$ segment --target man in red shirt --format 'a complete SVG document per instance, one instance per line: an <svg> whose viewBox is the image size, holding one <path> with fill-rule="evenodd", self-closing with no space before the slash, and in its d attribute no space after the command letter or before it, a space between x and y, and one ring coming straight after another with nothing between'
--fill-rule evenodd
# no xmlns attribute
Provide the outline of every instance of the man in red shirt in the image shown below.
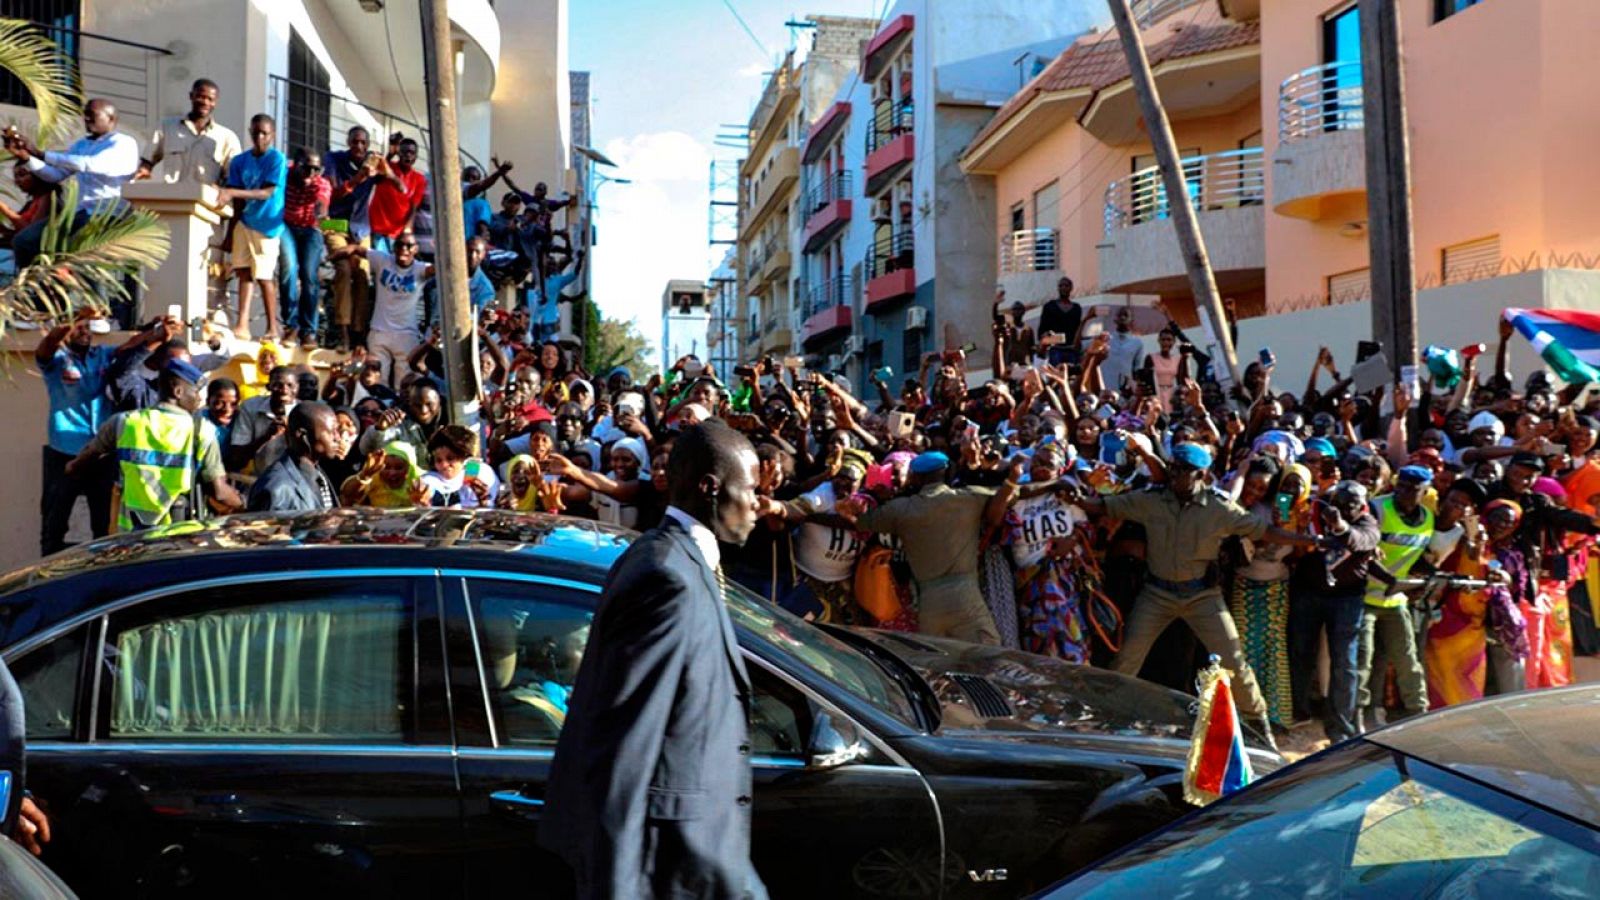
<svg viewBox="0 0 1600 900"><path fill-rule="evenodd" d="M374 248L390 253L393 240L411 227L412 218L422 202L427 186L426 176L415 168L418 152L418 143L412 139L399 140L390 157L378 163L376 174L378 179L369 202L368 212Z"/></svg>
<svg viewBox="0 0 1600 900"><path fill-rule="evenodd" d="M323 160L319 153L302 148L296 151L286 186L284 216L286 229L281 242L280 295L283 299L283 323L285 330L285 345L298 340L308 350L317 346L321 293L318 271L325 253L325 245L319 222L326 217L331 195L331 184L323 175Z"/></svg>

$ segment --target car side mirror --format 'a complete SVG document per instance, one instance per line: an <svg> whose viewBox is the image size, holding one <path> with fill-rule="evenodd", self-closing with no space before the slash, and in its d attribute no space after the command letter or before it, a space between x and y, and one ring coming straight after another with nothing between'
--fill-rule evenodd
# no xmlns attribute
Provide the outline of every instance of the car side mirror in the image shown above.
<svg viewBox="0 0 1600 900"><path fill-rule="evenodd" d="M822 769L839 767L869 756L868 746L861 738L855 725L847 720L839 720L837 724L828 712L818 711L815 716L807 749L808 768Z"/></svg>

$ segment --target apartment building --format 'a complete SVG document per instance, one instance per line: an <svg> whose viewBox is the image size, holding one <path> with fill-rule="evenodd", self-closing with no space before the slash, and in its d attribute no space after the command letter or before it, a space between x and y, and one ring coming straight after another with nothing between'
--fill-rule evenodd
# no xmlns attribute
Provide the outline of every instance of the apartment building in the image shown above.
<svg viewBox="0 0 1600 900"><path fill-rule="evenodd" d="M713 271L706 284L709 317L706 343L709 354L708 360L720 375L731 382L733 369L744 359L742 336L745 332L746 305L742 302L738 289L736 248L729 248L723 259Z"/></svg>
<svg viewBox="0 0 1600 900"><path fill-rule="evenodd" d="M1052 57L1080 33L1106 21L1104 6L1075 0L989 3L980 8L913 0L901 0L860 41L857 72L815 113L800 149L802 205L797 218L805 307L793 341L820 367L847 374L864 389L867 372L886 366L898 372L915 371L925 350L989 341L989 306L994 287L992 183L967 177L956 164L960 151L1033 69Z"/></svg>
<svg viewBox="0 0 1600 900"><path fill-rule="evenodd" d="M1370 332L1370 296L1360 39L1357 4L1348 0L1144 0L1133 5L1182 156L1184 173L1221 291L1239 309L1241 357L1272 346L1284 384L1301 384L1321 343L1345 355ZM1600 5L1556 0L1399 0L1410 127L1418 301L1423 343L1467 344L1494 334L1494 317L1504 306L1600 306L1598 189L1564 177L1600 136L1600 123L1578 85L1595 83L1600 71L1580 36L1600 33ZM1080 293L1110 303L1164 300L1185 326L1198 322L1166 200L1115 33L1108 31L1079 39L1006 103L961 155L965 172L995 179L995 229L992 254L1009 299L1035 305L1051 295L1061 273L1073 277Z"/></svg>
<svg viewBox="0 0 1600 900"><path fill-rule="evenodd" d="M709 334L712 311L706 284L701 280L675 279L668 282L663 292L661 306L662 314L661 371L666 372L678 359L691 354L704 362L710 358Z"/></svg>

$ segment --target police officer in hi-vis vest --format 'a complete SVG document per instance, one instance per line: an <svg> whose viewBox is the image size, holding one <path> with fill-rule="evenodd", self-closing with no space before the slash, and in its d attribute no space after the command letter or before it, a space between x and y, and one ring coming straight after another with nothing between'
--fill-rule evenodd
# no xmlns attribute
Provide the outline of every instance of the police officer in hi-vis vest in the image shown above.
<svg viewBox="0 0 1600 900"><path fill-rule="evenodd" d="M185 360L171 359L165 364L156 381L160 400L156 406L118 414L107 421L67 468L69 475L100 457L115 454L118 465L121 497L114 530L129 531L203 517L206 508L197 487L205 487L205 496L220 513L242 509L243 500L227 480L219 449L210 430L200 427L195 414L202 407L201 370Z"/></svg>
<svg viewBox="0 0 1600 900"><path fill-rule="evenodd" d="M1423 492L1432 482L1432 471L1424 467L1412 465L1399 469L1392 494L1376 498L1371 505L1379 525L1380 539L1374 564L1381 572L1369 573L1358 648L1358 709L1368 710L1364 727L1374 727L1370 712L1381 705L1386 664L1393 664L1406 717L1428 711L1428 696L1408 596L1390 587L1394 579L1405 579L1427 549L1434 533L1434 514L1420 503Z"/></svg>

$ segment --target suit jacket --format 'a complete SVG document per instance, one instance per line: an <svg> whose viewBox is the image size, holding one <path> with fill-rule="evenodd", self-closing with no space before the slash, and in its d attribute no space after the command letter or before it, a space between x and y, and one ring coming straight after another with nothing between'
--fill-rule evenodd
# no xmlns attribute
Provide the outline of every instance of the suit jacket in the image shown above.
<svg viewBox="0 0 1600 900"><path fill-rule="evenodd" d="M593 623L551 769L539 839L573 865L580 897L765 898L765 891L749 859L752 784L748 730L749 682L716 578L686 529L670 518L635 541L611 569Z"/></svg>
<svg viewBox="0 0 1600 900"><path fill-rule="evenodd" d="M303 466L290 455L286 454L264 470L252 486L247 503L248 511L311 512L328 510L329 506L318 486L318 481L326 482L326 477L313 462ZM331 496L338 497L329 484Z"/></svg>

